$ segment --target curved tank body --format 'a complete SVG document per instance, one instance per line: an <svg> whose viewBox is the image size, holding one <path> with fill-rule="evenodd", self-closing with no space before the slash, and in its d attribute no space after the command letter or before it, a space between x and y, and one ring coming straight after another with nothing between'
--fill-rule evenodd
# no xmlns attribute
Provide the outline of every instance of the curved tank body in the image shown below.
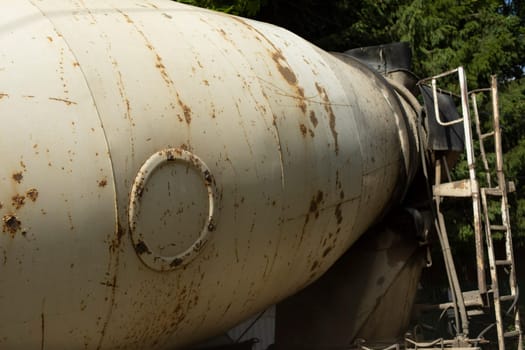
<svg viewBox="0 0 525 350"><path fill-rule="evenodd" d="M0 220L0 349L174 349L209 337L303 288L320 276L404 191L414 165L410 123L411 114L384 80L357 62L346 62L275 26L161 0L141 1L20 0L0 2Z"/></svg>

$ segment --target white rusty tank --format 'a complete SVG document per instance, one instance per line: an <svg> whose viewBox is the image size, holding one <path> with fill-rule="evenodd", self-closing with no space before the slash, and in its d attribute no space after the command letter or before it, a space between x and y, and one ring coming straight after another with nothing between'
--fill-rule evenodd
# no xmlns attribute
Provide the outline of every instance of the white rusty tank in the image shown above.
<svg viewBox="0 0 525 350"><path fill-rule="evenodd" d="M96 0L0 0L0 225L0 349L156 349L177 348L209 337L297 291L318 278L404 192L415 164L410 120L415 115L383 79L357 62L346 62L275 26L166 1Z"/></svg>

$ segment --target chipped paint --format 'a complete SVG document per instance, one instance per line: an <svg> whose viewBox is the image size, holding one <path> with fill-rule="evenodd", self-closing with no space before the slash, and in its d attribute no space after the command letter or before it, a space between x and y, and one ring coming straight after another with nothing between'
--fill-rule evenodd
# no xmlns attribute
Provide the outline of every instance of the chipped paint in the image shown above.
<svg viewBox="0 0 525 350"><path fill-rule="evenodd" d="M22 171L18 171L20 172L17 172L12 175L12 178L16 183L20 184L21 183L23 179L23 175Z"/></svg>
<svg viewBox="0 0 525 350"><path fill-rule="evenodd" d="M15 215L6 215L2 218L3 224L3 232L5 233L9 233L13 238L15 235L21 228L22 223L21 222Z"/></svg>
<svg viewBox="0 0 525 350"><path fill-rule="evenodd" d="M25 202L25 196L22 196L18 194L16 195L15 195L11 198L12 200L12 206L17 210L24 206Z"/></svg>

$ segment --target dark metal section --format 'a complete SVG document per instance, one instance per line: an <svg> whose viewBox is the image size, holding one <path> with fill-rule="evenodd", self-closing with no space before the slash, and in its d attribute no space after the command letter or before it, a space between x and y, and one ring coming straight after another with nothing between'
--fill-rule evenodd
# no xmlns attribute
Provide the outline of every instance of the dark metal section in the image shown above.
<svg viewBox="0 0 525 350"><path fill-rule="evenodd" d="M428 147L434 151L455 151L462 152L465 147L465 138L462 123L446 126L439 125L434 108L434 101L431 86L420 85L420 89L424 102L427 119L427 128L429 136ZM439 116L440 120L447 122L457 120L461 118L458 112L457 107L451 95L437 91L438 98Z"/></svg>
<svg viewBox="0 0 525 350"><path fill-rule="evenodd" d="M411 64L411 51L408 43L403 42L389 44L352 49L345 52L344 53L361 61L371 68L376 70L381 73L384 74L390 71L399 69L410 70Z"/></svg>
<svg viewBox="0 0 525 350"><path fill-rule="evenodd" d="M419 275L426 261L426 247L421 245L419 239L425 236L429 225L424 223L420 213L414 214L415 210L407 211L397 210L386 218L383 223L367 232L330 270L317 281L300 292L277 305L276 332L275 350L307 349L314 350L337 349L347 349L358 339L368 339L378 343L390 342L401 339L409 323L413 302L419 279Z"/></svg>

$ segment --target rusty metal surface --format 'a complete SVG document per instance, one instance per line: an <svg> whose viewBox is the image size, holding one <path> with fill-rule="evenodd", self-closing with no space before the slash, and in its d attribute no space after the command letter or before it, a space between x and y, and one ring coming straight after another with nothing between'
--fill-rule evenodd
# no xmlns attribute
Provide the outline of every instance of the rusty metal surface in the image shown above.
<svg viewBox="0 0 525 350"><path fill-rule="evenodd" d="M315 281L403 191L413 165L408 154L411 134L397 96L385 82L366 69L346 63L282 29L270 25L207 11L168 1L133 1L29 0L13 2L2 0L0 6L0 119L4 126L0 132L0 215L2 219L0 245L0 348L93 349L159 349L179 347L222 331ZM175 150L197 157L186 173L159 162L159 173L150 177L144 190L153 191L137 206L143 169L148 169L148 160L164 150ZM204 227L213 233L204 233L207 242L186 263L168 268L140 258L150 250L158 257L176 257L195 247ZM161 189L166 186L183 199L180 205ZM190 209L183 217L172 214L182 207ZM150 245L140 245L141 234ZM203 187L190 185L201 180Z"/></svg>

